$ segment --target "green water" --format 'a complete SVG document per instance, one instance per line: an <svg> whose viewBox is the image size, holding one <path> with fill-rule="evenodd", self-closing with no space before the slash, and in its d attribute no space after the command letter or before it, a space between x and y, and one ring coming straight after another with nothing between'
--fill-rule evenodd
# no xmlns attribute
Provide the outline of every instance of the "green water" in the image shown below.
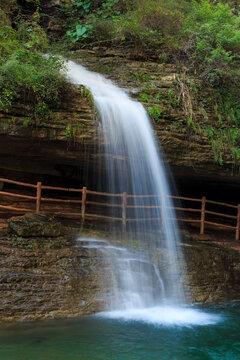
<svg viewBox="0 0 240 360"><path fill-rule="evenodd" d="M7 360L99 360L189 360L206 360L210 359L231 360L240 360L240 303L232 303L203 309L208 316L212 313L217 315L215 323L188 326L159 323L150 324L150 322L107 318L95 316L76 319L43 321L28 323L20 323L1 326L0 331L0 360Z"/></svg>

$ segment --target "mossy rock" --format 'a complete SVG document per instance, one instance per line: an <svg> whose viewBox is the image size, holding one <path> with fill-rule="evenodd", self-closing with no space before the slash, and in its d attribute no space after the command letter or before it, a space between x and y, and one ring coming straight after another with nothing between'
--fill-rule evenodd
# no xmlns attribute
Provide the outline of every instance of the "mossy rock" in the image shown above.
<svg viewBox="0 0 240 360"><path fill-rule="evenodd" d="M19 236L26 237L56 237L60 236L62 229L62 224L54 219L54 215L49 213L34 213L32 214L27 214L23 216L14 217L9 220L9 230Z"/></svg>

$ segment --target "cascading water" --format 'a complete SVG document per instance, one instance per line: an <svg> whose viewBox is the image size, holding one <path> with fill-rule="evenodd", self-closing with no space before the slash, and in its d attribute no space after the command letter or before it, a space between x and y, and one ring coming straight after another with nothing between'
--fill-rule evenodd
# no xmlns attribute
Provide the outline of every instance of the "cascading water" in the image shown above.
<svg viewBox="0 0 240 360"><path fill-rule="evenodd" d="M113 289L112 300L110 306L112 310L121 309L154 307L167 302L177 304L185 302L181 281L182 273L180 272L179 259L180 254L179 235L172 203L168 183L166 178L165 171L148 116L142 105L129 97L125 91L119 88L99 74L87 70L83 67L69 60L67 64L67 75L71 82L84 85L91 91L99 116L99 128L104 137L106 166L108 170L108 192L113 193L125 192L140 196L135 198L128 198L129 205L139 205L138 208L129 208L129 216L135 220L128 223L127 236L130 240L138 241L138 248L130 250L120 247L97 245L111 262ZM160 273L153 258L157 259L160 252L164 261ZM153 195L149 204L149 198L140 195ZM147 249L143 252L141 248ZM150 219L155 219L153 223Z"/></svg>

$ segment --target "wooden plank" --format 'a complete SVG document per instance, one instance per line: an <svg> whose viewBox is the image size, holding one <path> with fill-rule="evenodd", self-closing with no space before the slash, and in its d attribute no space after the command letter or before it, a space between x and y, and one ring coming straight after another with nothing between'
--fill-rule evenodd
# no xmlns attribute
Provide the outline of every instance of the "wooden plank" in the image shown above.
<svg viewBox="0 0 240 360"><path fill-rule="evenodd" d="M201 219L200 234L203 235L204 233L205 217L206 200L206 197L202 197L201 215Z"/></svg>
<svg viewBox="0 0 240 360"><path fill-rule="evenodd" d="M2 182L14 184L18 185L23 186L29 187L36 188L36 185L28 183L21 182L7 179L3 178L0 178L0 182Z"/></svg>
<svg viewBox="0 0 240 360"><path fill-rule="evenodd" d="M127 222L136 221L161 221L161 218L135 218L133 219L129 218L128 217Z"/></svg>
<svg viewBox="0 0 240 360"><path fill-rule="evenodd" d="M65 191L70 192L80 192L81 194L82 190L83 189L69 188L57 187L42 185L42 189L49 190Z"/></svg>
<svg viewBox="0 0 240 360"><path fill-rule="evenodd" d="M87 217L92 217L100 219L113 220L122 221L122 218L112 217L102 215L92 214L86 213L85 215L85 219Z"/></svg>
<svg viewBox="0 0 240 360"><path fill-rule="evenodd" d="M161 221L161 218L140 218L136 219L127 219L127 223L129 221ZM178 221L189 222L200 223L200 220L193 219L177 218L169 218L167 219Z"/></svg>
<svg viewBox="0 0 240 360"><path fill-rule="evenodd" d="M36 196L31 196L25 195L14 193L7 192L3 191L0 191L0 194L6 196L14 197L19 198L23 198L27 199L36 200Z"/></svg>
<svg viewBox="0 0 240 360"><path fill-rule="evenodd" d="M183 211L196 212L201 212L201 209L189 208L172 207L168 207L166 208L177 210Z"/></svg>
<svg viewBox="0 0 240 360"><path fill-rule="evenodd" d="M175 199L191 201L196 202L201 202L202 200L198 198L190 198L181 196L169 195L165 195L168 197ZM127 195L127 197L132 198L161 198L161 195Z"/></svg>
<svg viewBox="0 0 240 360"><path fill-rule="evenodd" d="M217 223L212 222L208 221L205 221L205 224L207 224L219 227L223 227L229 229L236 230L236 228L237 227L228 225Z"/></svg>
<svg viewBox="0 0 240 360"><path fill-rule="evenodd" d="M161 225L164 226L165 226L166 216L166 211L165 211L167 206L166 205L167 194L163 194L166 195L162 197L161 200L161 206L162 204L161 213Z"/></svg>
<svg viewBox="0 0 240 360"><path fill-rule="evenodd" d="M36 212L39 212L40 211L41 199L41 194L42 184L41 182L37 182L37 187L36 202Z"/></svg>
<svg viewBox="0 0 240 360"><path fill-rule="evenodd" d="M30 212L34 213L35 211L36 210L32 209L19 208L11 206L0 205L0 209L1 208L14 211L23 212Z"/></svg>
<svg viewBox="0 0 240 360"><path fill-rule="evenodd" d="M148 205L127 205L127 208L138 208L155 209L162 208L162 206ZM196 212L201 212L201 210L200 209L188 208L172 207L165 207L168 209L179 210L183 211Z"/></svg>
<svg viewBox="0 0 240 360"><path fill-rule="evenodd" d="M47 201L52 202L67 203L80 204L83 202L80 200L63 199L49 198L41 198L41 201L47 202L49 202Z"/></svg>
<svg viewBox="0 0 240 360"><path fill-rule="evenodd" d="M82 196L81 211L81 222L82 222L81 226L83 229L85 218L85 213L86 201L87 191L87 187L83 187L82 192Z"/></svg>
<svg viewBox="0 0 240 360"><path fill-rule="evenodd" d="M88 195L89 194L92 194L104 196L117 197L122 197L122 193L120 194L115 193L117 194L115 194L102 192L98 192L90 190L87 190Z"/></svg>
<svg viewBox="0 0 240 360"><path fill-rule="evenodd" d="M141 208L152 209L157 208L155 209L160 208L162 207L160 206L159 206L151 205L153 206L149 205L128 205L125 207L130 208Z"/></svg>
<svg viewBox="0 0 240 360"><path fill-rule="evenodd" d="M193 219L179 218L169 218L172 220L186 222L196 223L200 223L202 221L198 219Z"/></svg>
<svg viewBox="0 0 240 360"><path fill-rule="evenodd" d="M239 241L239 237L240 225L240 204L238 204L238 211L237 215L236 230L236 241Z"/></svg>
<svg viewBox="0 0 240 360"><path fill-rule="evenodd" d="M211 211L207 210L206 209L205 213L208 214L214 215L227 218L233 219L237 219L237 216L225 214Z"/></svg>
<svg viewBox="0 0 240 360"><path fill-rule="evenodd" d="M122 207L122 204L114 204L108 203L98 202L90 201L86 201L86 204L97 205L101 206L114 207Z"/></svg>
<svg viewBox="0 0 240 360"><path fill-rule="evenodd" d="M122 230L125 231L126 231L127 217L127 193L125 192L123 192L122 197Z"/></svg>
<svg viewBox="0 0 240 360"><path fill-rule="evenodd" d="M127 198L158 198L162 196L160 195L134 195L129 194L128 193Z"/></svg>
<svg viewBox="0 0 240 360"><path fill-rule="evenodd" d="M169 195L168 195L166 196L174 199L176 199L189 201L198 202L202 202L202 199L196 198L190 198L181 196Z"/></svg>
<svg viewBox="0 0 240 360"><path fill-rule="evenodd" d="M236 209L239 207L231 204L230 204L222 202L213 201L211 200L207 200L207 204L208 203L219 205L228 207Z"/></svg>

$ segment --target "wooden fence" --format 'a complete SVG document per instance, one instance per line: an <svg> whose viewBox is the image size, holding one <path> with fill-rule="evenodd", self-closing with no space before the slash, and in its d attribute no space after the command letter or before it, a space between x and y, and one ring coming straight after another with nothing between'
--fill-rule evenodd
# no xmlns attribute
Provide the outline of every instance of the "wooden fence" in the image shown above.
<svg viewBox="0 0 240 360"><path fill-rule="evenodd" d="M3 196L34 201L34 208L25 208L16 206L0 204L0 209L5 209L11 211L27 213L28 212L37 212L41 211L41 206L45 203L54 203L76 205L81 205L78 212L67 211L67 213L55 211L56 214L67 215L72 217L76 216L80 217L83 225L86 218L91 218L121 222L123 230L126 230L127 224L134 221L158 221L162 219L158 218L128 218L127 213L128 209L140 208L147 209L156 209L162 207L154 205L145 205L129 204L128 199L146 199L156 198L156 195L130 195L125 192L117 194L113 194L89 190L85 187L80 189L48 186L44 185L40 182L33 184L10 180L4 178L0 178L0 183L12 184L24 187L30 188L34 191L35 195L26 195L13 192L0 191L0 198ZM197 208L192 206L185 208L181 205L172 207L176 212L181 211L185 214L189 213L196 214L190 218L187 215L183 217L174 219L180 222L199 223L200 230L200 234L204 234L206 225L210 225L217 228L231 230L235 231L235 238L238 242L240 235L240 204L236 205L209 200L204 197L200 198L191 198L179 196L167 195L173 199L197 204ZM121 217L108 216L101 214L88 213L86 210L87 205L121 209ZM42 196L44 190L48 190L69 193L76 193L81 198L77 199L65 199L46 197ZM110 198L118 198L118 203L88 200L88 195L109 199ZM231 209L231 214L227 213L214 211L207 209L208 204L213 205L219 209L221 207ZM222 223L223 219L229 219L231 224ZM208 219L209 214L215 220ZM221 218L218 221L214 218Z"/></svg>

